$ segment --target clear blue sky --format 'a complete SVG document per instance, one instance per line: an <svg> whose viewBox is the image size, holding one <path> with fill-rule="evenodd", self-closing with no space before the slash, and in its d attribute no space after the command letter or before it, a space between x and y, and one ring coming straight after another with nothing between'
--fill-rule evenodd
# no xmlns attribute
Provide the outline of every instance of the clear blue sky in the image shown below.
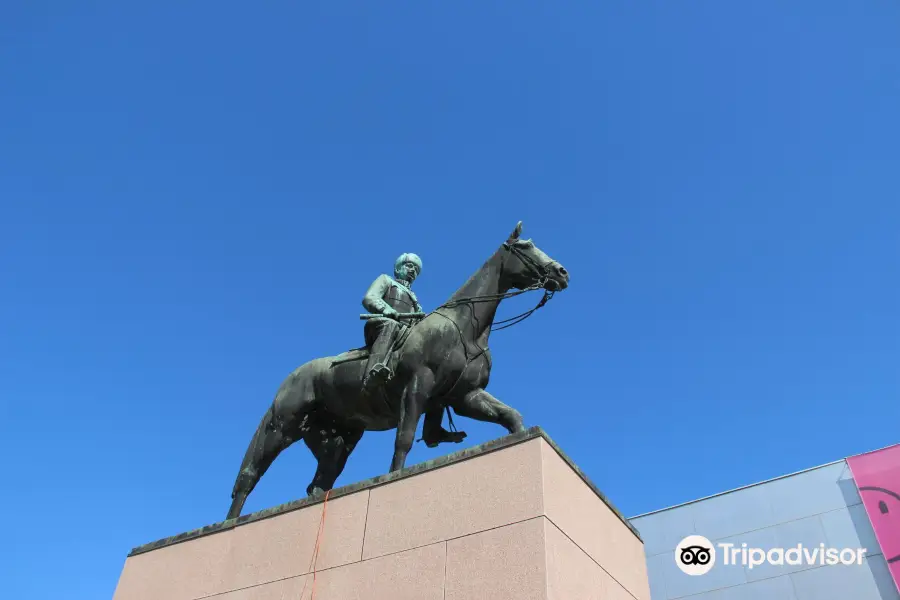
<svg viewBox="0 0 900 600"><path fill-rule="evenodd" d="M5 460L0 507L4 516L3 587L10 598L109 599L131 547L223 519L248 439L285 375L302 362L361 344L361 295L402 251L419 252L426 266L416 288L426 308L442 303L496 248L520 219L526 235L571 271L573 284L535 317L492 338L495 366L490 391L522 411L528 425L542 425L627 515L637 514L900 441L900 249L897 234L900 223L900 6L895 2L800 1L420 2L28 2L12 0L0 8L0 444ZM299 498L312 477L315 463L300 444L281 456L248 501L248 512ZM383 473L389 467L393 433L367 433L338 483L345 484ZM472 445L499 436L502 429L458 418ZM500 306L503 317L516 314L536 300L529 296ZM444 453L415 445L411 463Z"/></svg>

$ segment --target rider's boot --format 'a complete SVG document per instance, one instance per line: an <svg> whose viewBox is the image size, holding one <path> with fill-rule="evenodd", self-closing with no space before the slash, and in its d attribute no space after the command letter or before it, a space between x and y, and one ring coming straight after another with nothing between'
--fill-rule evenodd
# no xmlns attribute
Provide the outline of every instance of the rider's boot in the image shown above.
<svg viewBox="0 0 900 600"><path fill-rule="evenodd" d="M363 381L362 390L365 395L373 393L377 388L382 386L392 379L394 374L392 370L388 366L380 362L375 364L372 368L366 375Z"/></svg>
<svg viewBox="0 0 900 600"><path fill-rule="evenodd" d="M463 431L447 431L441 427L438 433L429 437L423 437L427 447L432 448L436 447L442 443L461 443L468 435Z"/></svg>
<svg viewBox="0 0 900 600"><path fill-rule="evenodd" d="M462 431L447 431L442 426L443 408L439 407L433 407L426 411L423 427L422 441L424 441L429 448L433 448L442 443L461 443L466 437L466 433Z"/></svg>
<svg viewBox="0 0 900 600"><path fill-rule="evenodd" d="M393 372L387 365L396 332L399 326L396 322L385 319L377 323L378 331L377 337L371 347L366 367L366 372L362 384L362 393L367 396L393 377Z"/></svg>

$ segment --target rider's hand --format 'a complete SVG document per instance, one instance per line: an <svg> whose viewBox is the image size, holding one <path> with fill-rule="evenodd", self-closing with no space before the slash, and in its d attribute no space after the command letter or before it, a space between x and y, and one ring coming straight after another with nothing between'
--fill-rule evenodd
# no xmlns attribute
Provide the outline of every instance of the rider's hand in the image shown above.
<svg viewBox="0 0 900 600"><path fill-rule="evenodd" d="M386 318L396 319L399 314L398 311L390 307L388 307L382 312L383 316L388 317Z"/></svg>

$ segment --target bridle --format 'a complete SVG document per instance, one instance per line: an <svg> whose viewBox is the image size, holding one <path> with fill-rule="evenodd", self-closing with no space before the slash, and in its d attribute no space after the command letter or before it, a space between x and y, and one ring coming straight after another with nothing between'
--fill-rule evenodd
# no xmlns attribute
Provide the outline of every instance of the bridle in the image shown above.
<svg viewBox="0 0 900 600"><path fill-rule="evenodd" d="M551 260L544 264L540 263L520 249L514 242L507 241L503 245L504 249L518 258L530 273L534 275L537 281L528 287L499 294L467 297L448 302L436 308L435 311L442 308L451 308L467 304L472 305L477 303L497 301L520 295L529 292L544 289L544 294L535 307L514 317L496 322L491 327L492 332L504 329L520 323L546 304L554 296L555 292L544 288L549 280L550 267L555 261ZM501 274L505 266L506 256L501 263ZM496 325L504 325L497 328Z"/></svg>

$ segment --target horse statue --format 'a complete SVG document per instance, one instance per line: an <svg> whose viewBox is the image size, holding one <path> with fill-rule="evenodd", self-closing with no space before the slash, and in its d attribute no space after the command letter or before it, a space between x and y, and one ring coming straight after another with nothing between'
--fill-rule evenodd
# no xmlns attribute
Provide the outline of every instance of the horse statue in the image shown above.
<svg viewBox="0 0 900 600"><path fill-rule="evenodd" d="M470 279L444 304L419 318L392 347L391 360L395 375L378 395L361 394L368 352L364 349L352 350L341 355L314 359L298 367L283 381L251 440L235 482L228 519L238 518L248 496L278 455L294 442L303 439L319 463L307 493L314 496L332 489L348 458L365 431L397 430L391 472L402 469L412 446L421 415L436 415L439 428L443 409L459 415L501 425L511 434L525 430L521 414L486 391L492 365L488 341L499 303L506 298L529 291L544 290L542 302L513 322L518 322L545 304L553 294L566 288L570 279L567 270L528 240L520 239L522 225L519 221L512 234Z"/></svg>

